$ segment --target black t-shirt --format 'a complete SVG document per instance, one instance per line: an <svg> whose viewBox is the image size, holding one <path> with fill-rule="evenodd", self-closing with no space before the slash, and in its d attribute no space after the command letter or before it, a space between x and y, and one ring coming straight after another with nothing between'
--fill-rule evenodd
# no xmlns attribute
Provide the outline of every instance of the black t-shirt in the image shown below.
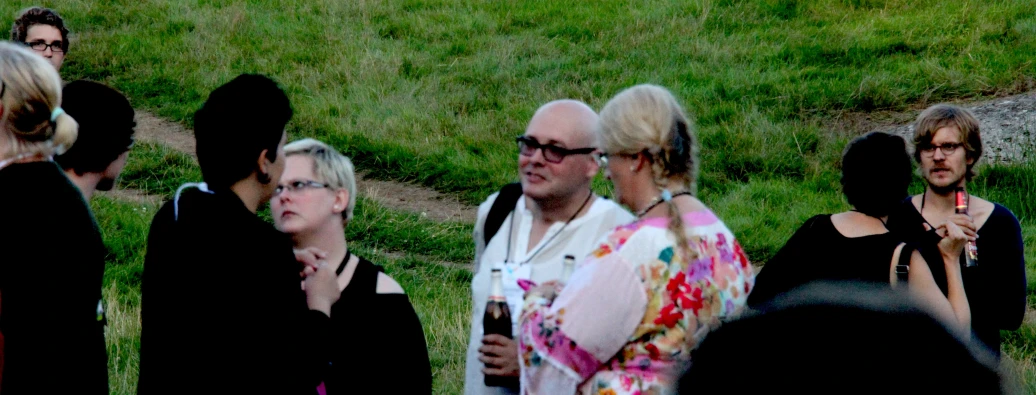
<svg viewBox="0 0 1036 395"><path fill-rule="evenodd" d="M853 281L888 284L892 256L900 242L891 232L852 238L842 235L833 225L830 214L815 216L806 221L771 260L767 262L756 278L755 286L749 296L748 302L750 306L757 307L780 294L810 282L820 280L843 281Z"/></svg>
<svg viewBox="0 0 1036 395"><path fill-rule="evenodd" d="M175 202L167 202L156 215L150 229L142 286L142 327L139 393L246 393L313 394L329 361L329 346L320 340L330 337L330 319L322 312L309 310L299 280L300 264L295 261L290 240L247 209L238 196L229 190L216 190L211 194L188 188L178 201L178 213L174 212Z"/></svg>
<svg viewBox="0 0 1036 395"><path fill-rule="evenodd" d="M1026 303L1026 283L1023 244L1020 224L1011 211L1001 205L994 203L994 211L978 231L977 247L979 259L976 267L962 267L962 276L972 315L972 328L976 337L989 347L998 356L1000 352L1000 330L1016 330L1020 325L1024 315ZM940 239L934 230L926 231L924 227L925 220L910 199L906 199L889 217L888 226L901 240L916 243L930 251L937 251L936 245ZM944 265L930 265L934 278L945 294L947 289Z"/></svg>
<svg viewBox="0 0 1036 395"><path fill-rule="evenodd" d="M9 165L0 170L0 207L4 210L0 235L0 329L5 335L4 365L2 394L51 393L108 394L107 356L102 323L97 318L97 308L101 293L106 251L98 226L78 188L69 181L61 169L53 161Z"/></svg>
<svg viewBox="0 0 1036 395"><path fill-rule="evenodd" d="M426 343L421 323L406 294L377 294L377 276L382 268L361 257L348 285L332 308L333 339L334 347L331 366L325 382L328 395L358 393L373 388L374 392L390 394L430 394L432 390L432 375Z"/></svg>

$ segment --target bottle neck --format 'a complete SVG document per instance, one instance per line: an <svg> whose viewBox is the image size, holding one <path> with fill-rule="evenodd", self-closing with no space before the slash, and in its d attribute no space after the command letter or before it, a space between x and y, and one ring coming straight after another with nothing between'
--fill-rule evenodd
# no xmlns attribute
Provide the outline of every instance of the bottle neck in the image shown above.
<svg viewBox="0 0 1036 395"><path fill-rule="evenodd" d="M562 283L566 283L571 275L574 269L574 260L566 259L563 263L561 278L560 279Z"/></svg>
<svg viewBox="0 0 1036 395"><path fill-rule="evenodd" d="M491 286L490 291L489 300L493 302L505 302L506 299L503 293L501 274L498 272L491 275Z"/></svg>
<svg viewBox="0 0 1036 395"><path fill-rule="evenodd" d="M968 197L963 189L958 189L955 194L955 213L960 214L968 214Z"/></svg>

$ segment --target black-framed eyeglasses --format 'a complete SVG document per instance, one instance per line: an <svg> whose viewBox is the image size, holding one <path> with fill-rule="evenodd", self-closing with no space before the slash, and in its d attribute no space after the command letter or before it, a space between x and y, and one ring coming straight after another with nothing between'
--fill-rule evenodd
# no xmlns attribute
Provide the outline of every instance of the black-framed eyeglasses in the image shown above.
<svg viewBox="0 0 1036 395"><path fill-rule="evenodd" d="M932 145L922 146L920 149L921 154L925 156L933 156L936 149L941 150L944 155L947 156L954 154L959 148L963 146L963 143L946 143L939 145Z"/></svg>
<svg viewBox="0 0 1036 395"><path fill-rule="evenodd" d="M24 44L33 50L40 52L45 52L47 48L50 48L52 52L57 53L63 53L64 51L63 47L64 43L61 41L56 41L52 43L48 44L44 41L32 41Z"/></svg>
<svg viewBox="0 0 1036 395"><path fill-rule="evenodd" d="M524 136L518 136L516 140L521 155L529 157L533 156L537 150L541 150L545 160L551 163L561 163L567 156L572 155L591 154L597 149L592 147L572 149L567 149L551 144L542 144L534 139Z"/></svg>
<svg viewBox="0 0 1036 395"><path fill-rule="evenodd" d="M289 191L294 193L308 189L327 188L329 187L329 185L310 180L296 180L284 185L279 184L274 191L274 196L277 196L281 194L285 191Z"/></svg>

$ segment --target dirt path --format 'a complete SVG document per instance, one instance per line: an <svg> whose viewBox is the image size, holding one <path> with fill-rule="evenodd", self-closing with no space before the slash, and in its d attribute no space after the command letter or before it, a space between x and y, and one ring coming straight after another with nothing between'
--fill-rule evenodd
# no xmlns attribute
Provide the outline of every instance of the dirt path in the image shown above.
<svg viewBox="0 0 1036 395"><path fill-rule="evenodd" d="M357 174L357 188L360 193L377 201L384 206L393 209L413 212L432 220L439 221L474 222L478 207L465 204L453 197L428 188L408 183L368 179L363 172ZM139 140L159 143L165 146L190 155L195 156L195 143L193 132L176 123L161 119L146 111L137 110L137 132Z"/></svg>
<svg viewBox="0 0 1036 395"><path fill-rule="evenodd" d="M981 123L981 133L984 147L983 162L1014 163L1035 159L1036 155L1036 91L1022 94L972 102L955 103L971 110ZM885 111L848 114L835 120L838 128L845 128L860 133L872 131L883 131L903 136L910 145L914 134L912 123L924 108L919 107L908 111L898 112Z"/></svg>
<svg viewBox="0 0 1036 395"><path fill-rule="evenodd" d="M957 103L972 110L982 123L982 134L984 145L984 160L988 162L1018 162L1036 158L1036 91L1023 94L968 103ZM388 208L413 212L435 221L474 222L478 207L465 204L453 197L422 186L401 182L367 179L363 173L358 173L358 191ZM850 113L834 119L829 127L860 133L877 130L898 134L911 141L913 129L912 122L923 106L906 111L879 111L867 113ZM156 142L193 156L195 152L193 133L178 123L161 119L146 111L137 110L137 133L140 140ZM136 192L119 192L131 200L152 200L153 198Z"/></svg>

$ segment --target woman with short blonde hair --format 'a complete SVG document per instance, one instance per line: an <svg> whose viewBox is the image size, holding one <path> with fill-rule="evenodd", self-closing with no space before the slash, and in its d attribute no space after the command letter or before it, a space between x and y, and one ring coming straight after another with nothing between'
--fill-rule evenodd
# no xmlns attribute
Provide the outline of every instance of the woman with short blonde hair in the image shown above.
<svg viewBox="0 0 1036 395"><path fill-rule="evenodd" d="M602 162L606 163L606 174L614 185L615 199L635 212L639 220L612 231L563 286L547 283L534 288L527 293L519 337L522 360L521 384L524 394L615 394L662 393L671 390L676 378L703 337L720 322L737 316L743 308L754 280L752 267L733 234L694 194L698 166L697 145L693 125L669 90L653 85L637 85L616 95L601 111Z"/></svg>
<svg viewBox="0 0 1036 395"><path fill-rule="evenodd" d="M0 238L0 249L4 255L0 262L0 331L5 336L4 373L0 393L63 393L108 394L107 363L103 327L104 317L100 299L106 252L99 229L79 189L66 178L61 168L50 159L74 143L77 132L77 123L60 108L61 83L55 69L43 59L26 48L9 42L0 42L0 192L0 206L4 211L3 223L11 229Z"/></svg>
<svg viewBox="0 0 1036 395"><path fill-rule="evenodd" d="M419 319L402 287L384 272L383 268L355 254L349 249L345 235L345 227L352 221L356 198L355 174L351 161L329 145L313 139L304 139L285 145L286 166L270 203L276 227L291 236L297 249L316 248L327 253L326 261L336 270L341 297L332 307L332 363L318 389L319 394L351 393L372 382L386 393L431 394L432 377L423 330Z"/></svg>

